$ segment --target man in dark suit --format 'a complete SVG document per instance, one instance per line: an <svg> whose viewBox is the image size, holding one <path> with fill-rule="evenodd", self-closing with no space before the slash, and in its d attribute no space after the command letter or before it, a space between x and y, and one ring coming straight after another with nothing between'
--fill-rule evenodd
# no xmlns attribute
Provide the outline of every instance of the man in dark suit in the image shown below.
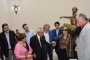
<svg viewBox="0 0 90 60"><path fill-rule="evenodd" d="M3 47L3 54L5 55L5 59L8 60L13 60L11 59L15 60L14 53L13 55L15 45L16 43L16 37L14 36L16 36L13 30L12 32L9 28L9 27L7 23L3 23L5 24L2 24L2 30L4 31L0 33L0 37L2 41Z"/></svg>
<svg viewBox="0 0 90 60"><path fill-rule="evenodd" d="M44 37L42 28L38 28L36 32L38 33L32 37L31 36L30 45L33 50L33 52L36 56L35 60L46 60L46 53L45 48L47 44L46 40L45 42L45 37Z"/></svg>
<svg viewBox="0 0 90 60"><path fill-rule="evenodd" d="M53 30L54 38L53 38L56 42L55 50L59 60L60 60L60 51L59 46L60 38L61 38L63 33L61 29L60 28L60 23L59 22L55 22L55 24L54 24L56 28L56 29Z"/></svg>
<svg viewBox="0 0 90 60"><path fill-rule="evenodd" d="M2 45L2 40L0 38L0 58L3 60L4 60L3 57L3 51L2 48L3 50Z"/></svg>

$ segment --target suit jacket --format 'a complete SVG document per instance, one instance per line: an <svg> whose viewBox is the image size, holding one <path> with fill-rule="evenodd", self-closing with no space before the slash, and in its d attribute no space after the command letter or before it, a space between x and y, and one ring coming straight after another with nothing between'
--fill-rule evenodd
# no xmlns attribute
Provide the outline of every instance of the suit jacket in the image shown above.
<svg viewBox="0 0 90 60"><path fill-rule="evenodd" d="M53 38L54 36L52 31L48 31L49 35L49 39L51 43L54 39Z"/></svg>
<svg viewBox="0 0 90 60"><path fill-rule="evenodd" d="M82 29L79 25L78 28L77 26L72 36L73 37L79 36L80 33Z"/></svg>
<svg viewBox="0 0 90 60"><path fill-rule="evenodd" d="M23 46L22 45L20 42L18 42L15 47L14 52L17 60L20 60L18 59L22 60L33 60L33 58L21 59L23 57L21 56L25 56L29 53L32 54L32 50L29 44L28 43L29 49L29 51Z"/></svg>
<svg viewBox="0 0 90 60"><path fill-rule="evenodd" d="M88 23L83 27L82 31L81 31L77 41L77 50L78 56L78 60L90 60L90 23Z"/></svg>
<svg viewBox="0 0 90 60"><path fill-rule="evenodd" d="M3 50L1 49L3 49L2 45L3 47L2 42L2 40L0 38L0 58L2 58Z"/></svg>
<svg viewBox="0 0 90 60"><path fill-rule="evenodd" d="M45 48L48 43L46 41L44 35L42 38L42 48L40 45L37 35L33 35L35 36L31 37L30 44L31 48L33 49L33 53L36 54L37 58L36 56L36 60L46 60L46 53Z"/></svg>
<svg viewBox="0 0 90 60"><path fill-rule="evenodd" d="M6 36L5 37L5 32L1 32L0 35L1 41L2 39L3 49L3 53L5 56L6 57L10 56L9 55L9 48ZM14 48L16 43L16 36L14 32L15 31L9 31L9 38L12 51L14 52Z"/></svg>
<svg viewBox="0 0 90 60"><path fill-rule="evenodd" d="M60 37L59 36L64 33L61 31L63 30L59 29L58 35L57 37L56 30L55 28L54 30L52 30L54 37L52 38L56 41L60 41Z"/></svg>

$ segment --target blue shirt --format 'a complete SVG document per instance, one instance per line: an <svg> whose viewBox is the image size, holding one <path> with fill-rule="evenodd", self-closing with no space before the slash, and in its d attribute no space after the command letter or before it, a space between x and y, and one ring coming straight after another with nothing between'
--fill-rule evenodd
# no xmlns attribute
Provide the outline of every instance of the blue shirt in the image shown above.
<svg viewBox="0 0 90 60"><path fill-rule="evenodd" d="M58 38L59 29L56 29L56 34Z"/></svg>
<svg viewBox="0 0 90 60"><path fill-rule="evenodd" d="M27 33L26 31L24 32L26 35L26 39L27 43L30 43L30 38L35 35L34 31L33 30L29 30Z"/></svg>
<svg viewBox="0 0 90 60"><path fill-rule="evenodd" d="M60 35L63 34L62 30L60 29L57 29L53 30L53 32L54 38L52 38L56 41L60 41Z"/></svg>

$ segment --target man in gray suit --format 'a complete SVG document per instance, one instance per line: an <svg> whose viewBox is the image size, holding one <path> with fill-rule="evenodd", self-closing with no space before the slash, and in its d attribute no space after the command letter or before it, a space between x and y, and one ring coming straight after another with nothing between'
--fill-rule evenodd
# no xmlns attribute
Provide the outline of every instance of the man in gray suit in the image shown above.
<svg viewBox="0 0 90 60"><path fill-rule="evenodd" d="M86 15L81 13L80 15L79 13L79 17L77 19L77 23L80 27L81 25L82 31L80 33L79 38L78 36L77 47L78 60L90 60L90 22L88 22L88 20L86 16Z"/></svg>

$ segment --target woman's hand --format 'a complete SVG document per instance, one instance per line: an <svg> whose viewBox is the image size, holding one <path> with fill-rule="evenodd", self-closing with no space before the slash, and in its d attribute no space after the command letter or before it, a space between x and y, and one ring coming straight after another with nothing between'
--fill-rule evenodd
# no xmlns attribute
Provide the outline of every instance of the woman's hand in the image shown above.
<svg viewBox="0 0 90 60"><path fill-rule="evenodd" d="M32 51L31 51L27 54L30 55L32 54Z"/></svg>
<svg viewBox="0 0 90 60"><path fill-rule="evenodd" d="M33 58L33 55L28 55L25 57L29 58Z"/></svg>

